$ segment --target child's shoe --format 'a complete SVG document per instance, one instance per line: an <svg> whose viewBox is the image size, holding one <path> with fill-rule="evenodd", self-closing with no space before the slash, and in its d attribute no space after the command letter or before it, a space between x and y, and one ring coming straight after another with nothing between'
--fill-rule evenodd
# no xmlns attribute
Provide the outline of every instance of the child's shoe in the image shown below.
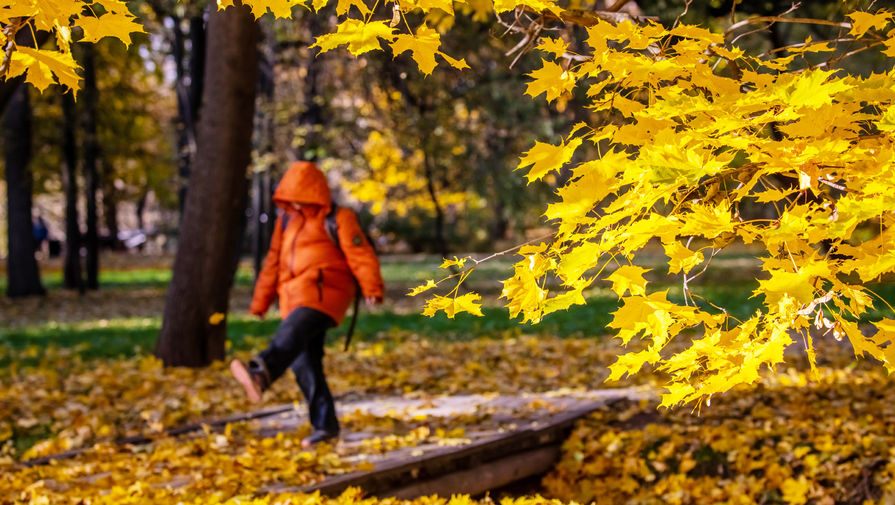
<svg viewBox="0 0 895 505"><path fill-rule="evenodd" d="M339 436L339 431L316 430L316 428L311 435L303 439L301 443L302 447L308 448L318 444L318 443L335 439Z"/></svg>

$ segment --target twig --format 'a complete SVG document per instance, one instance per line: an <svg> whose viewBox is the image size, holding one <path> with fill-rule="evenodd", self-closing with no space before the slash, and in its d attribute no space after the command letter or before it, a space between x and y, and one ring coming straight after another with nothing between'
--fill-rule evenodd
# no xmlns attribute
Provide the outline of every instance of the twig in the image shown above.
<svg viewBox="0 0 895 505"><path fill-rule="evenodd" d="M521 248L534 242L541 241L547 238L555 236L557 232L554 231L549 233L545 234L513 247L499 252L494 253L484 258L478 260L474 258L470 257L470 260L472 260L476 266L484 262L492 259L496 257L504 255Z"/></svg>
<svg viewBox="0 0 895 505"><path fill-rule="evenodd" d="M683 16L685 16L688 12L693 0L686 0L684 10L678 15L673 24L672 27L673 28L677 27L679 23Z"/></svg>
<svg viewBox="0 0 895 505"><path fill-rule="evenodd" d="M793 3L787 10L777 16L767 17L772 19L768 25L752 31L741 34L733 39L729 44L730 45L734 44L738 40L749 35L766 30L772 25L779 20L782 22L787 22L786 19L797 19L795 18L782 18L787 14L793 11L801 5L797 3ZM726 40L727 35L735 29L738 25L755 18L750 18L739 23L735 23L725 31L724 35Z"/></svg>
<svg viewBox="0 0 895 505"><path fill-rule="evenodd" d="M26 18L21 18L3 28L3 34L7 39L7 43L4 49L4 58L0 66L0 75L6 78L10 68L12 55L16 48L15 37L20 28L22 27L25 22Z"/></svg>
<svg viewBox="0 0 895 505"><path fill-rule="evenodd" d="M769 56L773 53L790 50L790 49L833 42L833 43L848 42L853 42L857 39L851 38L838 38L836 39L822 40L799 43L771 49L757 56L757 58L761 58L765 56Z"/></svg>
<svg viewBox="0 0 895 505"><path fill-rule="evenodd" d="M776 23L774 22L789 23L814 24L840 27L850 29L852 25L846 22L837 22L825 20L809 18L785 18L777 16L755 16L743 20L732 25L725 30L725 35L741 27L749 24L768 23Z"/></svg>

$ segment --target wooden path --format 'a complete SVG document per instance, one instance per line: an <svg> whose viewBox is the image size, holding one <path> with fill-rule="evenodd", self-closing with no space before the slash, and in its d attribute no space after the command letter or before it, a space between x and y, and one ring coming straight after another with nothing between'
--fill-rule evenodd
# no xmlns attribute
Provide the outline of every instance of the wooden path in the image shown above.
<svg viewBox="0 0 895 505"><path fill-rule="evenodd" d="M399 397L379 397L360 401L340 402L336 405L341 419L362 416L432 420L433 424L462 425L462 434L447 441L442 439L373 453L363 449L382 434L363 432L344 433L334 449L343 461L358 464L366 469L339 475L325 475L322 481L305 487L269 486L257 491L261 494L287 491L318 492L328 495L337 495L349 487L361 487L367 495L407 498L436 494L447 496L458 493L476 495L548 471L559 458L561 445L577 420L600 408L611 408L613 403L623 400L639 400L652 398L652 393L645 389L629 388L586 391L567 391L509 396L487 395L464 395L417 398ZM188 436L192 433L204 434L207 429L221 429L229 423L245 422L251 430L264 437L292 431L308 424L304 404L289 404L169 429L168 436ZM28 465L44 464L52 460L78 456L79 450L28 461ZM141 436L117 441L124 444L152 443Z"/></svg>

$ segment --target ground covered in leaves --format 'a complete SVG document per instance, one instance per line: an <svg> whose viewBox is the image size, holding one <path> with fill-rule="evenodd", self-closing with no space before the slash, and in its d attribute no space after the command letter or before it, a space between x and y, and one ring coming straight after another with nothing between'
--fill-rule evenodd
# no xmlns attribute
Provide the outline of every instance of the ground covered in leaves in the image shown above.
<svg viewBox="0 0 895 505"><path fill-rule="evenodd" d="M0 339L0 503L271 503L397 505L407 502L364 499L354 489L334 500L285 492L338 474L371 467L369 456L397 447L466 443L464 431L486 420L488 413L439 419L397 411L379 416L340 411L344 432L368 434L364 441L303 450L298 446L308 427L264 437L245 423L232 423L222 430L204 429L180 438L163 437L164 429L259 408L246 404L223 363L199 370L165 369L149 355L146 343L158 328L151 304L120 303L130 295L158 301L165 282L151 269L137 275L150 280L142 284L123 274L121 284L84 299L51 293L50 300L0 306L8 325ZM772 504L895 503L895 387L879 365L855 360L849 348L833 341L818 353L824 361L815 378L794 352L792 362L752 387L732 391L697 409L658 410L651 402L616 404L581 421L565 444L561 461L544 479L540 497L518 497L501 505L580 503L753 503ZM619 349L613 341L575 331L558 335L531 327L509 331L488 329L489 319L469 335L443 333L437 324L430 331L405 305L393 304L367 317L386 323L344 353L334 345L325 359L331 385L340 403L389 397L427 398L441 395L581 391L600 387ZM230 317L236 334L229 354L244 359L263 347L276 322L247 324L237 312ZM265 407L301 400L292 377L284 377L265 397ZM413 505L493 505L491 499L417 499ZM84 447L79 456L29 468L28 459ZM635 384L656 385L662 378L642 374L614 386ZM117 438L136 435L149 436L149 442L116 445ZM570 314L570 319L592 317L595 305ZM237 305L248 289L237 287ZM67 311L58 319L51 315L55 309Z"/></svg>

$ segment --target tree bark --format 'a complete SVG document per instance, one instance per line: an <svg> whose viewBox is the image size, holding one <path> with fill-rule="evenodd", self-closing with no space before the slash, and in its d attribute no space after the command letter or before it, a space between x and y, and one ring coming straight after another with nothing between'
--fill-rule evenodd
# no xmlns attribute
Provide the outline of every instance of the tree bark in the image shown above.
<svg viewBox="0 0 895 505"><path fill-rule="evenodd" d="M98 92L96 80L94 48L89 44L83 44L83 53L84 85L82 93L84 104L84 111L82 128L83 138L84 171L86 191L86 232L85 236L86 256L86 289L95 290L99 288L98 276L99 270L99 250L97 196L99 182L98 171L99 147L97 133L97 114Z"/></svg>
<svg viewBox="0 0 895 505"><path fill-rule="evenodd" d="M9 253L7 267L7 296L16 297L44 295L45 290L41 282L38 265L35 256L35 244L32 221L32 175L28 168L31 155L31 111L27 87L19 86L9 99L4 119L5 166L7 189L7 208Z"/></svg>
<svg viewBox="0 0 895 505"><path fill-rule="evenodd" d="M115 176L114 171L107 161L103 160L102 165L101 178L102 182L101 186L103 217L112 248L116 250L123 249L123 245L118 238L119 230L117 209L118 211L119 192L115 186Z"/></svg>
<svg viewBox="0 0 895 505"><path fill-rule="evenodd" d="M189 75L187 75L186 52L187 35L182 30L180 17L172 14L173 30L173 52L176 73L175 86L178 102L179 125L178 148L179 164L178 168L181 184L178 194L182 219L188 188L188 183L196 147L196 128L199 118L199 112L204 84L204 74L206 43L206 31L203 16L190 17L188 38L190 44L189 63Z"/></svg>
<svg viewBox="0 0 895 505"><path fill-rule="evenodd" d="M228 312L229 294L238 255L248 185L246 172L250 161L258 61L257 45L258 29L249 9L239 6L217 12L215 0L209 0L210 11L207 38L207 57L205 74L209 80L204 87L198 134L197 156L191 172L171 284L168 291L162 328L154 351L166 366L203 366L225 357L226 325L211 316Z"/></svg>
<svg viewBox="0 0 895 505"><path fill-rule="evenodd" d="M80 253L81 233L78 221L77 201L78 197L77 166L77 147L75 133L77 122L74 97L72 93L65 93L62 97L63 121L63 152L64 156L63 173L63 181L65 197L65 253L63 274L63 287L67 289L77 289L82 293L86 290L82 273Z"/></svg>

